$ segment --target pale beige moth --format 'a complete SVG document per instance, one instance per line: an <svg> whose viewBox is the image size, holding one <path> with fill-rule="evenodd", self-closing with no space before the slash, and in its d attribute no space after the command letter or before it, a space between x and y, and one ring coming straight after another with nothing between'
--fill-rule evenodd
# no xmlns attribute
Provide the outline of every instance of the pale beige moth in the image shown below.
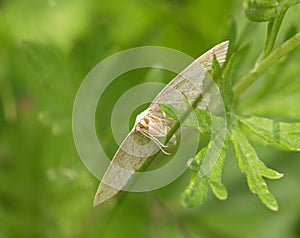
<svg viewBox="0 0 300 238"><path fill-rule="evenodd" d="M226 59L229 42L228 40L217 45L199 57L167 84L155 98L147 109L138 115L133 128L123 141L114 156L101 181L97 190L94 200L94 206L107 200L115 195L124 188L134 173L141 168L149 156L150 153L159 149L164 153L167 154L162 138L166 137L172 125L172 120L160 109L160 104L170 105L181 108L185 108L185 103L182 97L180 97L174 91L179 92L192 103L202 94L205 99L209 100L209 96L202 92L202 81L208 71L211 70L214 55L222 67ZM198 108L203 109L206 106L199 102Z"/></svg>

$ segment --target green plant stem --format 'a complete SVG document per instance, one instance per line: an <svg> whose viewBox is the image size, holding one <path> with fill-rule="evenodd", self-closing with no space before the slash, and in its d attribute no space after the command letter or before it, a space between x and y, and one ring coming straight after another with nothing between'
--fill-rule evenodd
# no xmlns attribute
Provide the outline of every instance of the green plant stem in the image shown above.
<svg viewBox="0 0 300 238"><path fill-rule="evenodd" d="M274 47L277 36L284 17L288 9L294 5L299 4L300 0L281 0L278 7L275 15L274 18L269 21L268 26L267 36L266 43L263 56L263 59L267 57L272 51Z"/></svg>
<svg viewBox="0 0 300 238"><path fill-rule="evenodd" d="M270 54L251 70L248 74L241 78L241 79L233 88L236 99L237 98L261 75L269 68L274 64L277 62L284 56L292 50L296 48L296 47L300 45L300 32L288 40Z"/></svg>
<svg viewBox="0 0 300 238"><path fill-rule="evenodd" d="M278 11L278 14L273 19L269 21L268 26L267 36L266 43L264 51L263 59L267 57L272 51L274 47L277 36L282 22L285 15L287 9L285 10Z"/></svg>

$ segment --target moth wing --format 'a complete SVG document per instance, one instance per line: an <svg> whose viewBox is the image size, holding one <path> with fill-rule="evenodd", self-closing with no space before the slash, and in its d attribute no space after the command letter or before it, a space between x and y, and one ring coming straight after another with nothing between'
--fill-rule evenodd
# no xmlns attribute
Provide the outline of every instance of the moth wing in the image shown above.
<svg viewBox="0 0 300 238"><path fill-rule="evenodd" d="M124 188L132 176L145 162L149 156L158 149L154 142L150 140L140 133L133 129L123 141L113 158L98 187L94 200L94 207L117 194L122 188ZM211 70L214 54L221 66L225 63L229 41L226 41L217 45L199 57L169 83L163 89L156 97L153 101L150 106L154 108L158 104L168 104L185 108L183 93L191 103L200 95L203 81L207 71Z"/></svg>
<svg viewBox="0 0 300 238"><path fill-rule="evenodd" d="M139 132L132 130L123 141L114 156L100 183L95 196L94 201L94 207L117 194L120 190L124 188L134 173L141 168L142 165L144 164L148 157L158 150L158 149L154 142L147 138Z"/></svg>
<svg viewBox="0 0 300 238"><path fill-rule="evenodd" d="M156 97L151 104L167 104L175 106L182 108L185 108L183 97L183 95L191 102L197 99L203 90L202 91L203 84L203 80L207 72L212 69L212 63L214 55L215 55L221 67L225 62L229 43L229 41L225 41L217 45L202 55L194 61L185 69L179 74L169 83L168 83ZM209 101L209 95L203 95L205 101ZM203 109L201 105L200 103L200 108Z"/></svg>

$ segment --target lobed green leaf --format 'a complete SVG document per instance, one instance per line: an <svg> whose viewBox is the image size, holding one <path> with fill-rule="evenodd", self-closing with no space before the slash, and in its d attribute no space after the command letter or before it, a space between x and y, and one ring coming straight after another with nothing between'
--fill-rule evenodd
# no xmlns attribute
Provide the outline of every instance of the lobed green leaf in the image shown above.
<svg viewBox="0 0 300 238"><path fill-rule="evenodd" d="M223 183L219 181L209 180L208 179L208 183L212 191L216 197L220 200L226 200L228 196L228 192L226 188Z"/></svg>
<svg viewBox="0 0 300 238"><path fill-rule="evenodd" d="M249 128L260 137L269 142L279 144L288 149L294 151L300 151L300 122L290 123L282 122L262 117L251 116L249 117L240 117L239 120L241 122Z"/></svg>
<svg viewBox="0 0 300 238"><path fill-rule="evenodd" d="M225 200L228 195L227 189L226 188L221 181L222 169L224 160L226 153L226 149L228 144L226 140L223 146L219 157L212 168L206 176L202 176L201 166L203 161L206 157L209 146L213 148L219 145L211 140L209 145L201 150L196 156L194 160L198 166L188 186L182 195L181 202L184 206L189 207L194 207L202 204L207 196L208 190L208 185L216 197L221 200Z"/></svg>
<svg viewBox="0 0 300 238"><path fill-rule="evenodd" d="M194 173L192 178L188 186L181 196L181 202L183 206L188 207L194 207L198 205L202 204L207 196L208 190L208 185L207 178L201 177L200 177L198 172L200 168L200 165L205 156L207 149L206 147L201 150L198 153L194 159L194 160L198 166L199 165L197 169Z"/></svg>
<svg viewBox="0 0 300 238"><path fill-rule="evenodd" d="M234 122L231 133L231 139L235 149L241 171L246 175L247 179L248 185L252 193L257 194L262 202L270 209L275 211L278 210L278 205L276 200L269 190L266 183L263 178L264 177L271 179L278 179L284 175L273 170L268 168L258 157L255 150L250 143L245 135L241 131L238 122Z"/></svg>

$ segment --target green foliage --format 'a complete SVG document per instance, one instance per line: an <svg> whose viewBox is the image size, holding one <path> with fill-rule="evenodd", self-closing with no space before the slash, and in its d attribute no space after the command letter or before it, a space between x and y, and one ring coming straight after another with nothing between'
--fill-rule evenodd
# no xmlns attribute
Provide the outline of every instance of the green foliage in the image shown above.
<svg viewBox="0 0 300 238"><path fill-rule="evenodd" d="M276 143L281 145L289 150L294 151L300 151L300 122L296 123L289 123L283 122L261 117L252 116L248 117L243 117L239 118L240 121L254 132L259 136L265 140L272 143Z"/></svg>
<svg viewBox="0 0 300 238"><path fill-rule="evenodd" d="M263 203L269 208L275 211L279 210L278 209L278 205L276 200L272 194L270 193L266 184L262 177L265 177L271 179L277 179L283 176L283 175L271 169L267 168L263 162L259 159L254 149L249 142L247 138L240 129L238 124L236 121L233 125L231 135L231 139L234 146L238 160L239 166L242 172L246 175L248 184L250 189L252 193L257 194Z"/></svg>
<svg viewBox="0 0 300 238"><path fill-rule="evenodd" d="M128 0L122 1L68 0L26 1L20 0L8 1L2 0L0 4L0 223L0 237L102 237L106 238L127 237L299 237L300 196L298 191L300 176L298 169L300 165L299 154L288 150L299 148L298 129L300 97L299 68L299 51L293 50L299 43L299 8L292 6L300 1L278 1L277 10L269 21L264 54L261 48L265 38L262 32L264 25L250 22L241 14L239 1L212 0L208 1L180 0L156 0L152 1ZM217 148L217 141L211 141L208 146L201 141L200 150L189 171L167 187L147 193L130 193L124 200L114 199L94 209L92 205L92 199L99 182L89 174L76 152L71 132L71 117L74 98L82 80L95 65L107 57L123 49L148 45L158 45L176 49L196 57L219 42L227 39L231 42L226 65L219 71L217 63L213 73L222 95L227 112L227 142L212 169L206 176L199 172L206 152ZM110 128L111 112L120 95L129 88L145 80L147 73L147 69L124 75L108 88L99 103L95 121L99 141L108 155L112 156L117 148ZM285 178L270 184L270 188L277 196L282 211L275 214L256 204L240 176L235 163L231 143L238 135L248 147L242 147L239 140L235 139L236 152L249 182L249 187L272 209L276 208L273 198L267 191L263 177L280 177L279 173L265 167L257 156L286 174ZM211 132L211 123L215 116L206 111L195 110L197 121L187 118L185 126L195 127L207 138ZM227 199L227 190L233 195L224 203L220 204L218 200L209 199L205 205L195 209L186 209L178 204L179 192L185 190L185 185L189 183L190 175L195 184L187 186L194 195L182 195L187 206L199 205L211 190L219 200ZM238 124L243 125L267 141L284 146L287 150L282 151L267 147L252 147L248 140L249 130L241 131ZM164 82L171 80L174 75L163 74ZM127 129L129 123L124 117L119 120ZM251 159L245 156L246 152L252 153ZM151 81L157 81L160 77L156 75ZM276 39L278 47L273 52ZM243 82L239 88L237 82ZM282 44L283 39L289 42ZM260 115L259 119L253 115Z"/></svg>
<svg viewBox="0 0 300 238"><path fill-rule="evenodd" d="M284 175L266 167L266 166L260 159L252 145L250 143L245 133L241 131L239 123L242 123L263 139L269 142L279 144L287 149L291 151L299 151L300 147L300 122L287 123L261 117L253 116L246 117L241 115L237 112L238 98L254 81L281 58L295 48L300 44L300 33L296 34L290 38L276 50L272 52L275 41L284 16L288 8L298 3L299 1L252 1L245 1L246 10L246 14L249 19L255 21L269 21L266 44L263 58L259 59L253 69L247 74L233 87L231 79L233 75L235 59L237 55L244 51L245 47L240 47L240 42L231 42L234 50L229 52L227 58L227 62L222 69L214 57L211 74L220 89L227 113L227 123L230 140L233 144L240 169L247 179L247 182L251 192L258 195L261 201L270 209L276 211L278 210L278 205L275 197L271 194L263 177L271 179L276 179L280 178ZM208 193L208 186L209 184L215 196L221 200L227 198L227 191L221 180L221 173L225 155L227 148L227 142L222 148L222 153L209 173L205 176L201 176L201 164L209 147L217 149L218 145L211 140L207 147L202 148L194 159L192 168L194 174L188 186L182 195L182 203L187 207L193 207L202 204ZM229 28L229 34L234 34L233 39L235 39L235 31ZM213 178L212 174L217 175ZM214 158L209 158L213 161Z"/></svg>
<svg viewBox="0 0 300 238"><path fill-rule="evenodd" d="M206 157L207 151L209 147L213 148L219 145L214 141L210 141L209 145L198 152L198 153L194 159L196 165L193 166L193 170L195 170L194 174L188 186L185 191L182 195L182 204L187 207L193 207L202 204L207 196L208 190L208 186L209 186L217 198L224 201L227 197L227 191L225 187L221 181L222 169L227 147L227 143L224 144L218 158L216 162L207 175L203 176L200 169L203 161Z"/></svg>
<svg viewBox="0 0 300 238"><path fill-rule="evenodd" d="M244 0L244 4L246 16L252 21L259 22L268 22L268 31L266 43L265 47L264 58L269 55L273 48L282 22L287 10L291 7L299 3L299 0Z"/></svg>

